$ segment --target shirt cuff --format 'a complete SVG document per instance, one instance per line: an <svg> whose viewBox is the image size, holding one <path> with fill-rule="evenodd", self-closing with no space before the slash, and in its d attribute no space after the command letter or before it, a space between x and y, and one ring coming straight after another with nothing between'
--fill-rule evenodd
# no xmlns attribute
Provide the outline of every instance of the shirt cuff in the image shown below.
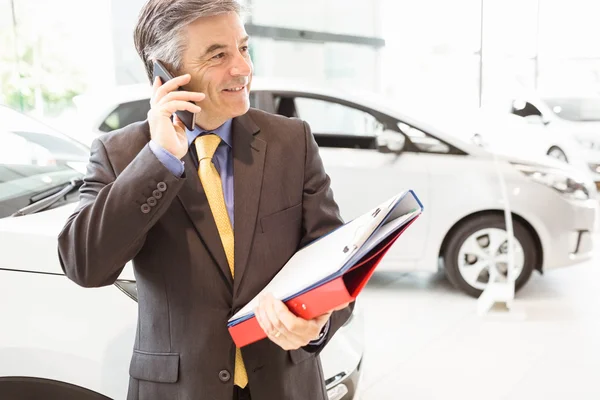
<svg viewBox="0 0 600 400"><path fill-rule="evenodd" d="M165 149L157 143L155 141L151 140L149 144L151 150L155 155L160 162L172 173L177 177L181 177L184 172L184 163L171 153Z"/></svg>
<svg viewBox="0 0 600 400"><path fill-rule="evenodd" d="M327 336L329 330L330 324L330 320L328 320L324 327L322 329L318 339L316 339L308 343L308 345L313 346L320 346L325 340Z"/></svg>

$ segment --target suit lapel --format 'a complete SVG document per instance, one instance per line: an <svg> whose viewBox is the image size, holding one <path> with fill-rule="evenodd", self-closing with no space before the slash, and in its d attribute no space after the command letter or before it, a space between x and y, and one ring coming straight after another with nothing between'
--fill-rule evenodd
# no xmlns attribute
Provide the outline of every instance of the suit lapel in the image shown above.
<svg viewBox="0 0 600 400"><path fill-rule="evenodd" d="M249 116L246 114L233 120L232 132L233 136L233 145L234 195L234 226L235 248L235 265L234 298L238 292L246 269L256 227L267 143L254 135L259 132L259 128Z"/></svg>
<svg viewBox="0 0 600 400"><path fill-rule="evenodd" d="M233 282L221 240L205 193L201 183L193 160L189 153L182 160L185 164L186 181L178 194L178 197L187 213L194 225L201 239L222 271L229 285L232 286Z"/></svg>

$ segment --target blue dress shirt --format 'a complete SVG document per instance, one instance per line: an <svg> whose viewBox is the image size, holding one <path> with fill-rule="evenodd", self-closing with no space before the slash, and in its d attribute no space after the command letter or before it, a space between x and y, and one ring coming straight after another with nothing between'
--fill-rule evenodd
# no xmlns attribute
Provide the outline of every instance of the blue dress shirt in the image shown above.
<svg viewBox="0 0 600 400"><path fill-rule="evenodd" d="M194 131L189 131L186 127L186 133L188 141L188 145L191 147L197 137L209 133L214 133L220 137L221 141L213 157L213 162L221 178L224 197L228 213L233 227L234 225L234 193L233 170L232 141L232 120L230 119L214 131L207 131L196 125ZM160 162L176 176L181 177L184 171L184 163L171 153L154 141L152 139L149 144L150 148ZM309 343L311 345L317 346L323 343L329 330L329 320L321 332L320 338ZM194 146L190 150L192 158L195 162L197 170L198 164L197 154Z"/></svg>
<svg viewBox="0 0 600 400"><path fill-rule="evenodd" d="M221 178L224 197L228 213L233 227L234 225L234 194L233 171L232 142L232 120L230 119L214 131L207 131L196 125L194 130L190 131L186 129L186 133L192 158L195 162L197 170L198 162L195 146L192 146L197 137L209 133L213 133L220 137L221 141L213 157L213 162ZM152 140L150 142L150 148L159 160L177 177L182 177L184 170L184 163L157 143Z"/></svg>

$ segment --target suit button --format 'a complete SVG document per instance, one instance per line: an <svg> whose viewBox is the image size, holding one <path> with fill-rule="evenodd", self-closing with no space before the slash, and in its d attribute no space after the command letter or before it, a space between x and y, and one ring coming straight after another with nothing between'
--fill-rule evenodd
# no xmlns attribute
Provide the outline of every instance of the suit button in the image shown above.
<svg viewBox="0 0 600 400"><path fill-rule="evenodd" d="M146 203L144 203L141 207L141 209L142 213L146 214L150 212L151 210L151 206Z"/></svg>
<svg viewBox="0 0 600 400"><path fill-rule="evenodd" d="M167 185L163 182L159 182L157 185L157 189L161 192L165 192L167 189Z"/></svg>
<svg viewBox="0 0 600 400"><path fill-rule="evenodd" d="M158 190L154 190L152 193L154 198L159 199L163 198L162 197L162 192Z"/></svg>
<svg viewBox="0 0 600 400"><path fill-rule="evenodd" d="M219 378L223 383L227 382L231 379L231 375L229 371L225 370L221 370L219 373Z"/></svg>
<svg viewBox="0 0 600 400"><path fill-rule="evenodd" d="M150 205L152 207L156 206L158 202L157 201L154 197L149 197L147 200L148 205Z"/></svg>

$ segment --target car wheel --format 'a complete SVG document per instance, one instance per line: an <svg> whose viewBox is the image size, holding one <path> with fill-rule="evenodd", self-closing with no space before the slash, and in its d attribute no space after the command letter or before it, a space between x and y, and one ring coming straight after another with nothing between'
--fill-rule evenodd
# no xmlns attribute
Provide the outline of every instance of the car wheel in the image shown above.
<svg viewBox="0 0 600 400"><path fill-rule="evenodd" d="M491 267L495 269L500 279L506 279L508 267L508 235L503 215L482 215L467 220L451 233L443 254L443 259L447 278L456 288L473 297L479 297L487 285L489 280ZM517 277L514 289L519 290L529 279L535 266L538 262L538 255L534 239L528 229L517 220L513 219L515 268Z"/></svg>
<svg viewBox="0 0 600 400"><path fill-rule="evenodd" d="M48 379L32 377L0 377L0 399L32 399L55 400L111 400L110 398L87 389L67 383Z"/></svg>
<svg viewBox="0 0 600 400"><path fill-rule="evenodd" d="M568 160L566 155L562 149L556 146L553 146L548 150L547 155L549 156L563 162L568 163Z"/></svg>

